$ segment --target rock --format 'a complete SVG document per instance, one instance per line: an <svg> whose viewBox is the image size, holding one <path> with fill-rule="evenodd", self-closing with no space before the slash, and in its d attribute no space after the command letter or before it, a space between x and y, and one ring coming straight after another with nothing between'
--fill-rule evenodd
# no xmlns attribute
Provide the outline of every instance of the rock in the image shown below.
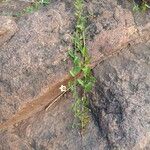
<svg viewBox="0 0 150 150"><path fill-rule="evenodd" d="M5 42L8 40L17 32L18 28L16 23L14 22L16 21L14 21L9 17L0 16L0 46Z"/></svg>
<svg viewBox="0 0 150 150"><path fill-rule="evenodd" d="M46 90L50 88L49 85L51 82L51 86L54 83L56 78L60 79L64 77L68 72L67 65L64 61L66 58L66 53L69 48L71 44L69 40L66 41L66 34L67 36L71 35L72 30L71 29L72 24L71 21L70 12L65 11L65 4L59 2L58 6L56 3L51 5L47 11L40 11L21 18L17 22L19 30L9 41L9 42L1 47L0 56L0 70L1 100L3 104L1 107L2 115L3 120L10 118L10 117L24 106L27 102L31 102L35 98L43 94ZM8 110L5 110L7 106ZM65 41L63 40L65 36Z"/></svg>
<svg viewBox="0 0 150 150"><path fill-rule="evenodd" d="M89 20L90 24L88 28L89 36L90 34L90 39L88 39L88 45L90 54L92 57L93 61L105 56L111 55L129 44L134 44L141 43L150 39L150 34L149 11L148 14L143 16L139 15L139 17L134 17L131 11L127 9L123 9L120 5L117 5L117 1L114 1L108 0L106 4L106 0L102 0L100 1L89 1L87 4L87 9L91 16ZM135 24L140 21L139 20L138 18L143 18L142 22L143 24L138 26ZM144 19L144 23L143 22Z"/></svg>
<svg viewBox="0 0 150 150"><path fill-rule="evenodd" d="M27 0L22 1L18 0L0 0L0 16L15 16L19 15L19 13L23 11L26 7L31 6L31 2L25 1Z"/></svg>
<svg viewBox="0 0 150 150"><path fill-rule="evenodd" d="M107 144L107 149L120 149L127 150L131 149L142 150L150 149L150 102L149 98L150 96L150 42L149 43L140 45L133 47L132 46L127 49L125 49L119 54L105 61L99 65L94 69L94 74L97 80L94 90L90 97L91 101L91 105L92 111L93 116L98 125L101 136L106 140Z"/></svg>
<svg viewBox="0 0 150 150"><path fill-rule="evenodd" d="M47 111L44 109L51 99L51 93L47 93L53 84L59 85L60 79L64 79L65 75L68 74L71 64L66 56L67 50L71 48L71 37L74 30L74 22L73 5L71 0L59 1L52 1L50 5L36 12L21 17L16 20L17 25L19 29L6 43L1 46L0 55L0 101L2 105L0 105L1 123L10 122L7 131L1 132L0 137L1 149L9 150L10 149L21 149L29 150L33 149L46 150L81 150L79 149L88 150L109 150L117 148L122 149L134 149L139 150L143 148L149 147L149 134L148 132L149 126L146 120L148 121L148 104L145 106L144 100L149 103L147 99L148 91L147 86L143 86L148 83L149 61L149 57L148 44L143 44L149 40L149 25L147 21L142 24L136 24L135 19L130 10L121 8L123 6L118 6L117 2L112 0L92 1L86 1L86 9L93 15L89 19L89 25L88 29L90 37L87 42L88 47L92 58L92 62L105 60L94 69L95 76L97 77L98 81L91 97L91 111L92 109L91 121L85 133L82 138L77 129L72 129L72 124L74 117L70 109L73 102L72 98L68 95L64 95L52 108ZM116 54L109 59L112 54L121 50L123 51L118 55ZM52 92L57 93L58 87L56 85ZM15 115L24 109L23 114ZM117 100L110 103L112 97ZM97 92L96 87L102 89ZM138 43L143 43L136 46L132 46ZM104 91L103 95L101 95L101 90ZM121 91L124 95L120 96ZM36 111L33 110L35 105ZM110 91L106 89L110 88Z"/></svg>

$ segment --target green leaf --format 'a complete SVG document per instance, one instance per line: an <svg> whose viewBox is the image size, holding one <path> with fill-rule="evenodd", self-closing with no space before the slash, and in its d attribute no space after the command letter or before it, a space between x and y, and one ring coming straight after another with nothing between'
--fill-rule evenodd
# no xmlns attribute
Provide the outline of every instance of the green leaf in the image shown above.
<svg viewBox="0 0 150 150"><path fill-rule="evenodd" d="M94 83L96 82L96 78L92 76L91 75L90 80L93 84Z"/></svg>
<svg viewBox="0 0 150 150"><path fill-rule="evenodd" d="M46 5L50 3L50 1L48 0L42 0L44 1L41 0L40 3Z"/></svg>
<svg viewBox="0 0 150 150"><path fill-rule="evenodd" d="M86 83L89 82L93 83L93 85L96 81L96 78L90 75L88 76L86 76L85 79Z"/></svg>
<svg viewBox="0 0 150 150"><path fill-rule="evenodd" d="M74 59L74 64L77 65L80 63L80 60L78 56L75 56Z"/></svg>
<svg viewBox="0 0 150 150"><path fill-rule="evenodd" d="M85 64L89 64L90 62L90 58L91 57L87 56L85 58Z"/></svg>
<svg viewBox="0 0 150 150"><path fill-rule="evenodd" d="M150 5L146 4L144 5L148 8L150 8Z"/></svg>
<svg viewBox="0 0 150 150"><path fill-rule="evenodd" d="M75 75L72 69L70 72L71 76L75 77Z"/></svg>
<svg viewBox="0 0 150 150"><path fill-rule="evenodd" d="M83 57L86 57L87 55L87 48L84 46L82 49L81 54L82 52Z"/></svg>
<svg viewBox="0 0 150 150"><path fill-rule="evenodd" d="M84 30L84 24L80 24L76 26L76 27L82 31Z"/></svg>
<svg viewBox="0 0 150 150"><path fill-rule="evenodd" d="M75 57L73 52L74 51L70 50L69 49L68 54L71 58L74 58Z"/></svg>
<svg viewBox="0 0 150 150"><path fill-rule="evenodd" d="M93 84L94 83L90 82L85 85L85 90L86 92L90 92L92 90Z"/></svg>
<svg viewBox="0 0 150 150"><path fill-rule="evenodd" d="M30 6L24 9L25 13L31 13L35 11L33 10L35 10L33 6Z"/></svg>
<svg viewBox="0 0 150 150"><path fill-rule="evenodd" d="M71 76L75 77L81 70L81 67L77 66L75 66L70 72Z"/></svg>
<svg viewBox="0 0 150 150"><path fill-rule="evenodd" d="M83 69L82 67L82 70L85 76L89 75L91 72L91 68L87 66L86 65Z"/></svg>
<svg viewBox="0 0 150 150"><path fill-rule="evenodd" d="M77 79L77 80L80 85L84 87L84 81L81 79Z"/></svg>
<svg viewBox="0 0 150 150"><path fill-rule="evenodd" d="M133 11L139 11L140 9L138 5L136 4L134 4Z"/></svg>

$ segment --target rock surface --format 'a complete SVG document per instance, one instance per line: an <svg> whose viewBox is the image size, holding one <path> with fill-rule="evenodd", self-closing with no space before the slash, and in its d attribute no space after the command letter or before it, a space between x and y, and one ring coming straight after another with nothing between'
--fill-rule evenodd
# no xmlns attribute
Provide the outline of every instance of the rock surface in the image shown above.
<svg viewBox="0 0 150 150"><path fill-rule="evenodd" d="M8 130L0 133L0 149L5 150L68 150L125 150L145 150L150 149L150 115L149 105L150 91L149 87L150 83L150 28L149 11L145 14L138 14L138 16L132 14L128 5L118 5L117 1L109 0L94 1L86 1L86 9L91 15L89 19L88 33L90 36L87 42L90 53L92 57L92 63L104 59L94 70L94 74L97 78L97 82L92 92L89 96L91 100L91 122L88 127L82 138L77 129L72 129L73 115L70 108L73 101L70 95L64 95L56 105L47 111L43 110L30 115L30 118L14 124L10 122ZM26 105L29 112L33 109L28 103L33 101L36 105L36 100L50 88L53 83L56 83L67 74L71 65L66 55L67 50L71 47L71 37L74 30L74 25L73 4L71 0L59 1L52 1L50 5L32 14L26 14L15 21L10 20L11 24L0 26L0 32L6 27L10 31L1 35L4 37L0 49L0 100L1 104L0 109L0 120L2 124L7 121ZM0 17L5 19L0 24L7 22L11 18L7 17ZM8 9L3 5L2 7L4 12ZM21 7L25 5L22 1ZM118 55L114 53L121 51Z"/></svg>
<svg viewBox="0 0 150 150"><path fill-rule="evenodd" d="M108 55L116 52L129 44L134 44L148 41L150 38L150 21L149 23L150 17L150 12L147 12L149 13L143 15L139 14L139 16L134 16L131 11L132 10L126 9L122 9L121 5L117 5L117 1L108 0L107 2L102 0L100 1L89 1L87 4L87 9L90 15L91 14L92 14L89 20L90 24L88 28L88 31L90 36L90 40L88 40L88 43L89 51L93 59L96 60L103 56L108 56Z"/></svg>
<svg viewBox="0 0 150 150"><path fill-rule="evenodd" d="M12 37L17 31L18 30L17 25L15 22L15 21L12 20L12 18L3 16L0 16L0 46L6 42L8 39L9 41L11 37L12 39Z"/></svg>
<svg viewBox="0 0 150 150"><path fill-rule="evenodd" d="M150 43L146 43L143 45L139 45L125 49L119 54L103 62L94 69L94 75L96 76L97 80L93 93L90 95L92 112L94 118L98 125L98 127L102 137L106 140L108 145L107 149L121 149L125 150L134 149L150 149L150 98L150 50Z"/></svg>
<svg viewBox="0 0 150 150"><path fill-rule="evenodd" d="M5 45L1 46L0 55L0 71L1 96L1 100L3 104L1 107L2 115L0 116L4 119L9 118L12 114L19 110L25 103L31 101L38 96L49 87L49 83L53 83L55 78L61 78L67 73L66 68L67 65L64 61L66 53L69 48L71 30L69 30L71 25L71 20L69 16L68 12L65 11L65 4L60 2L57 6L56 4L50 6L50 8L46 11L35 12L35 13L28 16L25 16L18 21L17 23L19 30L11 40ZM7 111L4 111L7 106Z"/></svg>

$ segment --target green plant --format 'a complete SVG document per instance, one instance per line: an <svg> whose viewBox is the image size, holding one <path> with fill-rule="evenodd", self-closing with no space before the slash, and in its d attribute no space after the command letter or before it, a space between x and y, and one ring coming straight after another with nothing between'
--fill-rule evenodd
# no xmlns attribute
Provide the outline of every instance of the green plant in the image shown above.
<svg viewBox="0 0 150 150"><path fill-rule="evenodd" d="M38 10L39 10L42 5L46 6L47 5L50 3L50 0L37 0L34 2L29 6L28 6L21 11L14 14L12 14L12 16L19 17L25 14L32 13Z"/></svg>
<svg viewBox="0 0 150 150"><path fill-rule="evenodd" d="M133 11L137 11L144 12L150 8L150 6L147 2L143 0L141 4L138 4L134 2L133 5L134 3L133 10Z"/></svg>
<svg viewBox="0 0 150 150"><path fill-rule="evenodd" d="M41 6L41 5L45 5L49 4L49 0L39 0L35 1L32 5L27 7L23 10L25 14L26 13L32 13L38 10Z"/></svg>
<svg viewBox="0 0 150 150"><path fill-rule="evenodd" d="M87 97L87 93L90 92L95 81L95 79L92 74L92 71L90 67L90 59L86 45L85 40L86 42L86 31L87 17L84 16L84 1L82 0L75 0L74 4L75 8L76 25L75 30L73 37L73 49L68 52L69 55L73 63L73 67L70 71L71 76L75 78L75 80L71 83L69 85L73 94L73 97L75 101L72 107L72 109L74 113L74 115L77 121L76 124L80 129L84 129L87 124L88 124L89 120L89 110L88 105L89 101ZM80 72L82 74L82 78L78 78L77 76ZM80 90L82 92L79 92L79 88Z"/></svg>

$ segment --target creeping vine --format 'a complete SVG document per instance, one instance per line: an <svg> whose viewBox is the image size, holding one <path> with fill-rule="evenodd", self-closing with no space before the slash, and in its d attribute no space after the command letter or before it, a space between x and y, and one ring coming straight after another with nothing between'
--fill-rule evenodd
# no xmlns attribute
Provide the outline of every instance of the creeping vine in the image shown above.
<svg viewBox="0 0 150 150"><path fill-rule="evenodd" d="M89 65L90 65L90 58L86 44L86 30L87 18L88 17L84 16L84 1L82 0L75 0L74 4L75 8L75 12L76 22L75 31L73 37L73 47L68 53L72 61L73 65L73 67L70 71L71 76L75 78L75 80L70 83L70 88L73 94L73 97L75 101L72 107L72 109L74 113L74 115L77 121L75 124L76 125L81 129L84 129L88 123L90 118L89 117L89 110L88 105L89 101L87 97L87 93L91 91L94 83L95 81L95 79L92 74L92 71ZM75 76L79 73L82 73L83 76L80 79Z"/></svg>

